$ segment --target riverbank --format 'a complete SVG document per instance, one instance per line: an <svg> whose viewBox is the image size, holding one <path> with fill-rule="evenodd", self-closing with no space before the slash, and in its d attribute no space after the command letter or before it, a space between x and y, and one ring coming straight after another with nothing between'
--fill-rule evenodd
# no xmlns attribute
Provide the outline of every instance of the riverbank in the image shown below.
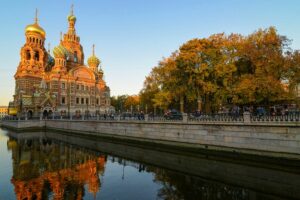
<svg viewBox="0 0 300 200"><path fill-rule="evenodd" d="M41 130L65 132L94 137L98 137L120 142L124 141L128 143L139 144L145 144L155 146L162 146L179 150L196 152L203 150L230 152L253 155L300 160L300 126L297 124L263 124L253 123L249 124L241 123L194 123L172 122L156 122L134 121L116 121L58 120L42 120L28 121L3 121L2 126L8 128L18 131L37 131Z"/></svg>

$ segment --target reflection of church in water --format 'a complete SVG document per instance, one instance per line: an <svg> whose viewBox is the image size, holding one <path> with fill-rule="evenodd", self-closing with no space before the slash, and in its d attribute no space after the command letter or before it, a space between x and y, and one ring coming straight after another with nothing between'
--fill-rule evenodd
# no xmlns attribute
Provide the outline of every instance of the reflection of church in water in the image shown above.
<svg viewBox="0 0 300 200"><path fill-rule="evenodd" d="M83 48L80 43L80 38L76 33L75 25L76 18L72 10L68 18L69 27L67 33L62 35L58 46L53 49L54 59L50 53L50 48L48 51L44 48L46 37L46 33L43 28L39 25L37 15L33 24L27 26L25 30L26 41L20 52L21 59L15 75L16 84L13 105L19 112L31 116L37 116L41 113L47 114L55 112L62 115L73 114L89 114L93 115L112 111L113 109L110 104L110 90L103 78L104 73L101 66L100 61L95 55L93 45L93 54L87 59L88 67L84 63L84 55Z"/></svg>
<svg viewBox="0 0 300 200"><path fill-rule="evenodd" d="M103 175L106 161L106 157L76 146L42 138L32 139L15 139L11 138L8 142L8 149L12 150L13 166L13 176L11 181L14 186L17 200L31 200L52 199L56 200L69 199L75 199L79 200L84 198L85 193L85 186L87 186L88 192L96 196L96 193L99 192L101 185L99 175Z"/></svg>

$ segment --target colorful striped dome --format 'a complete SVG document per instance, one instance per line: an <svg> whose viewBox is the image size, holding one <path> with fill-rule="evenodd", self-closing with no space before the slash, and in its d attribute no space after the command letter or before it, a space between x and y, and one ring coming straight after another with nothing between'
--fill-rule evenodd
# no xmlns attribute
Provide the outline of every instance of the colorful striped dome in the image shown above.
<svg viewBox="0 0 300 200"><path fill-rule="evenodd" d="M53 53L55 58L66 58L68 56L68 52L66 48L60 44L61 45L59 45L53 49Z"/></svg>

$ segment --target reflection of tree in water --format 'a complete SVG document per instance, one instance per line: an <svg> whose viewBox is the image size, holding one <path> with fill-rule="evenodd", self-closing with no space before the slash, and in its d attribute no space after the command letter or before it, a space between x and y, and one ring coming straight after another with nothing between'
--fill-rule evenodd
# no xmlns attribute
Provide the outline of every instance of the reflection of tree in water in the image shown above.
<svg viewBox="0 0 300 200"><path fill-rule="evenodd" d="M252 191L243 188L237 187L232 186L217 182L206 180L199 177L186 175L182 173L178 172L147 165L133 161L125 160L121 158L116 158L112 156L107 158L113 162L117 162L126 166L130 166L136 168L140 172L145 171L154 173L154 181L160 184L161 188L158 190L157 197L159 199L174 200L187 199L185 200L196 199L215 200L217 199L224 200L228 199L233 200L246 200L250 199L251 193Z"/></svg>
<svg viewBox="0 0 300 200"><path fill-rule="evenodd" d="M162 186L158 193L158 198L161 199L171 200L184 199L204 199L209 200L220 199L224 200L225 199L239 200L250 199L250 195L249 190L232 186L230 186L220 183L216 183L211 181L200 179L202 178L186 175L176 172L150 167L148 167L148 171L149 170L155 173L155 182L159 182Z"/></svg>
<svg viewBox="0 0 300 200"><path fill-rule="evenodd" d="M102 176L104 172L104 166L106 162L106 157L79 147L55 141L44 139L25 139L16 141L15 139L11 138L8 142L8 149L12 150L13 166L13 176L11 180L15 188L16 199L20 200L49 199L59 200L64 199L82 199L85 193L84 185L88 185L88 192L95 195L100 189L99 172Z"/></svg>

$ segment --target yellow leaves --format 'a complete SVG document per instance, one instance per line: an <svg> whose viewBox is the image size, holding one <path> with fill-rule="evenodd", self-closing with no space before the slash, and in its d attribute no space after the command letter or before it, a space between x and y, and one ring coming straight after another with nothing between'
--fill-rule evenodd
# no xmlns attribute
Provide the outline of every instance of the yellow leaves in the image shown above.
<svg viewBox="0 0 300 200"><path fill-rule="evenodd" d="M159 91L159 92L155 94L154 98L152 100L155 106L156 106L166 109L171 102L172 98L171 94L169 93L171 92L165 91Z"/></svg>
<svg viewBox="0 0 300 200"><path fill-rule="evenodd" d="M166 106L170 104L183 95L190 101L197 101L198 95L207 96L207 94L214 105L220 101L227 101L228 98L233 98L233 102L240 104L275 102L286 98L286 92L283 88L281 82L282 78L287 77L293 77L293 84L300 80L299 76L300 72L300 52L298 56L291 54L287 57L283 53L288 42L286 38L279 35L274 27L266 29L261 29L247 36L243 36L239 34L233 34L227 35L223 33L211 35L207 38L193 39L185 43L175 52L169 57L162 60L146 79L143 91L145 95L148 92L153 96L155 105L162 104ZM157 89L155 95L151 89L150 85Z"/></svg>

